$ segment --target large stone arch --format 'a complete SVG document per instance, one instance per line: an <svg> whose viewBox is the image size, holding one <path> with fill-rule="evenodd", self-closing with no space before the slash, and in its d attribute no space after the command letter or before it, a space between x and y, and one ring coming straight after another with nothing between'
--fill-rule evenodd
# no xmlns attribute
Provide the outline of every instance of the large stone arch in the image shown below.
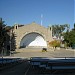
<svg viewBox="0 0 75 75"><path fill-rule="evenodd" d="M20 47L25 47L23 48L28 47L47 47L47 44L46 39L44 35L36 32L29 32L25 34L22 38L20 42Z"/></svg>
<svg viewBox="0 0 75 75"><path fill-rule="evenodd" d="M24 37L29 34L32 33L37 33L40 37L39 38L41 39L46 41L47 42L51 41L52 39L52 31L50 27L47 28L42 26L35 23L30 23L32 24L24 25L25 26L16 25L14 27L14 32L16 36L15 38L16 46L17 49L20 48L20 42L22 41L23 37ZM17 26L17 28L15 27ZM20 26L20 27L19 28L19 26ZM43 38L44 38L45 39L43 39Z"/></svg>

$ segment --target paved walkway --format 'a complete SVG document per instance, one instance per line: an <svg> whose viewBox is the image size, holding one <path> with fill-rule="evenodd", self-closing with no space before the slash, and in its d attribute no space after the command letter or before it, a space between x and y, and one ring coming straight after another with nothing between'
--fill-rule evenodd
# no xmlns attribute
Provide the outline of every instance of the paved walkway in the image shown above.
<svg viewBox="0 0 75 75"><path fill-rule="evenodd" d="M75 57L75 50L71 49L61 49L57 50L59 49L55 50L50 49L49 48L47 52L42 52L42 50L30 49L31 50L26 49L28 50L24 49L26 50L23 49L22 51L18 51L13 55L11 56L18 57L23 57L27 58L34 57L46 57L50 58L59 57Z"/></svg>

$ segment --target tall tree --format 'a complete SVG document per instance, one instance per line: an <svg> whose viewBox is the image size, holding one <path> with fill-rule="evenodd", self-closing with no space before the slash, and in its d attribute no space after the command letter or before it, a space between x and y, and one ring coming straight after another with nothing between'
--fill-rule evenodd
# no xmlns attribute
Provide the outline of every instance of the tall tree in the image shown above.
<svg viewBox="0 0 75 75"><path fill-rule="evenodd" d="M0 19L0 53L1 53L3 46L4 42L5 30L5 26L7 25L4 24L4 20L3 22L1 17Z"/></svg>
<svg viewBox="0 0 75 75"><path fill-rule="evenodd" d="M75 44L75 29L73 28L70 32L66 32L64 35L64 39L66 43L70 46L73 46L71 45Z"/></svg>
<svg viewBox="0 0 75 75"><path fill-rule="evenodd" d="M67 27L67 31L69 31L69 27L71 27L67 24L61 25L57 24L59 25L52 25L52 28L53 36L59 37L60 38L62 34L62 33Z"/></svg>

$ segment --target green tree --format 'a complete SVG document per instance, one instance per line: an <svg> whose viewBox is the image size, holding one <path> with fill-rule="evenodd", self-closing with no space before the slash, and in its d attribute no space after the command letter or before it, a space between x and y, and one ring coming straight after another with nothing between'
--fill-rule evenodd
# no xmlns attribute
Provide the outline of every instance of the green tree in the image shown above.
<svg viewBox="0 0 75 75"><path fill-rule="evenodd" d="M4 24L4 20L3 22L1 17L0 20L0 54L1 52L4 44L4 40L6 35L6 30L5 29L6 25Z"/></svg>
<svg viewBox="0 0 75 75"><path fill-rule="evenodd" d="M64 35L64 40L67 44L68 46L72 46L72 44L75 44L75 30L73 29L69 32L64 33L63 37Z"/></svg>
<svg viewBox="0 0 75 75"><path fill-rule="evenodd" d="M10 41L13 43L10 43L14 45L11 45L13 50L15 49L15 35L13 33L13 29L12 31L13 27L9 26L7 26L4 24L4 20L3 22L1 17L0 20L0 55L2 51L3 54L3 52L8 52L10 50L7 50L7 46L6 43ZM11 40L10 37L10 33L11 35ZM14 44L13 42L14 40ZM13 46L14 46L14 47L13 48ZM6 49L3 49L4 48ZM5 51L5 50L6 50L7 51Z"/></svg>
<svg viewBox="0 0 75 75"><path fill-rule="evenodd" d="M70 45L75 44L75 30L73 30L69 32L69 37L68 35L69 41L70 44L72 44Z"/></svg>
<svg viewBox="0 0 75 75"><path fill-rule="evenodd" d="M69 26L70 28L69 24L59 25L60 24L56 25L52 25L52 28L53 36L59 37L60 38L62 34L62 33L67 27L67 31L69 31Z"/></svg>

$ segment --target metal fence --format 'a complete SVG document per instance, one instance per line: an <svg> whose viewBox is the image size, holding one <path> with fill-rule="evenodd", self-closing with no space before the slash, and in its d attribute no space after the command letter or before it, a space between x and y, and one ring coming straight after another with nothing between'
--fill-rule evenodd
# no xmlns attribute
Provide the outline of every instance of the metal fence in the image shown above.
<svg viewBox="0 0 75 75"><path fill-rule="evenodd" d="M51 58L53 59L45 58L41 58L35 57L37 58L32 58L31 57L30 62L32 66L32 67L36 68L35 67L43 68L51 70L67 70L70 69L68 70L72 69L70 70L75 69L75 58Z"/></svg>
<svg viewBox="0 0 75 75"><path fill-rule="evenodd" d="M23 61L21 58L0 58L0 70L1 70L11 67L20 63Z"/></svg>

